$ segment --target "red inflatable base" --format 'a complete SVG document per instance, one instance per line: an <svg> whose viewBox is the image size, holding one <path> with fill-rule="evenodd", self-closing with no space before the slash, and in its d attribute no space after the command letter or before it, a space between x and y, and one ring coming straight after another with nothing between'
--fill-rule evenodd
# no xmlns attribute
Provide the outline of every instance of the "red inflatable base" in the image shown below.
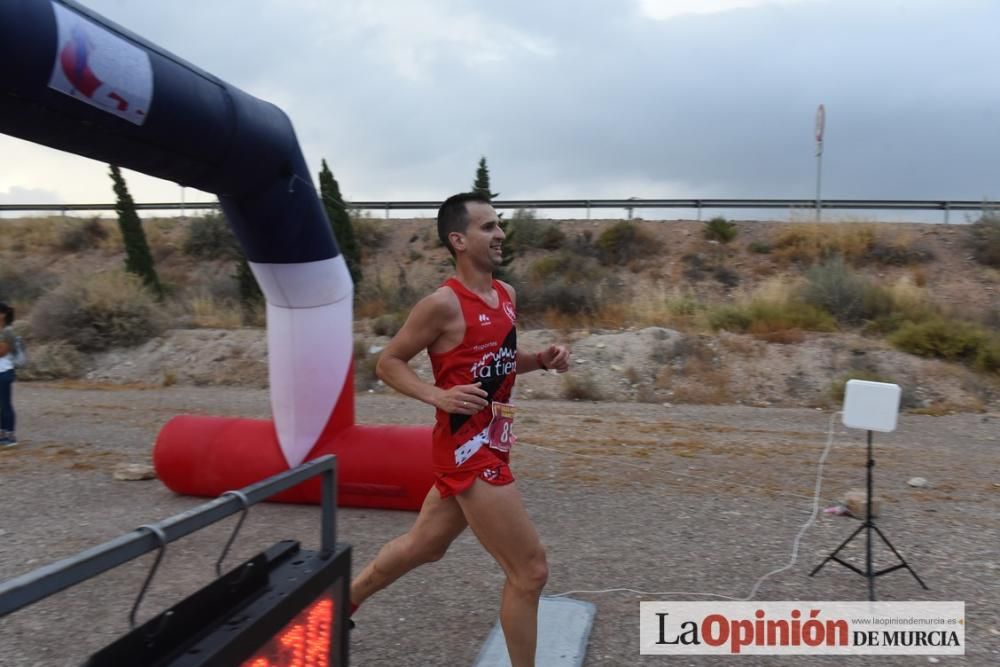
<svg viewBox="0 0 1000 667"><path fill-rule="evenodd" d="M288 469L272 421L183 415L173 418L160 431L153 454L155 468L161 481L174 492L185 495L216 497L225 491L238 489ZM336 455L338 506L418 511L433 482L431 462L431 427L353 425L339 429L331 435L324 434L306 460L329 454ZM320 503L320 479L313 479L274 497L272 501L297 503Z"/></svg>

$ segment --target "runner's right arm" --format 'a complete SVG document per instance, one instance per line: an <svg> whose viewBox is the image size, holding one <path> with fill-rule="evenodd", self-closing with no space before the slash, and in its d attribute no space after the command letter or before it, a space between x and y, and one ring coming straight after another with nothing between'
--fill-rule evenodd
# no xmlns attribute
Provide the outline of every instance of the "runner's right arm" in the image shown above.
<svg viewBox="0 0 1000 667"><path fill-rule="evenodd" d="M421 351L428 348L444 333L447 326L456 316L457 303L443 290L439 290L416 303L402 327L383 350L376 367L376 373L384 382L397 391L449 413L473 415L477 413L487 405L487 393L476 384L456 385L445 390L421 380L409 365L409 361Z"/></svg>

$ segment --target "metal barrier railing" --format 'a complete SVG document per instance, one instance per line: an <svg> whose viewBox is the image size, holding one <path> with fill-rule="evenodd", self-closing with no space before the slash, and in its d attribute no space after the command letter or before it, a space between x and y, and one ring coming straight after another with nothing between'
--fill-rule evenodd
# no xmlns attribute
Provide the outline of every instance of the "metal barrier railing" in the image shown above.
<svg viewBox="0 0 1000 667"><path fill-rule="evenodd" d="M700 212L704 209L816 209L816 199L726 199L704 198L682 199L626 198L613 199L493 200L492 205L498 209L586 209L588 213L592 209L692 209ZM946 223L949 211L977 211L991 208L993 203L973 200L841 199L832 199L820 201L820 209L843 210L887 210L944 211ZM0 206L0 212L35 212L108 211L116 209L114 204L36 204L30 205L6 204ZM436 210L440 205L441 201L414 200L410 201L361 201L345 202L349 208L364 210L396 211L405 210ZM210 210L219 208L218 202L168 203L135 204L138 210Z"/></svg>
<svg viewBox="0 0 1000 667"><path fill-rule="evenodd" d="M327 455L237 491L229 492L214 500L156 523L143 526L129 533L69 557L0 583L0 618L152 551L161 550L165 545L221 520L316 476L322 475L321 555L333 555L336 542L335 509L335 456Z"/></svg>

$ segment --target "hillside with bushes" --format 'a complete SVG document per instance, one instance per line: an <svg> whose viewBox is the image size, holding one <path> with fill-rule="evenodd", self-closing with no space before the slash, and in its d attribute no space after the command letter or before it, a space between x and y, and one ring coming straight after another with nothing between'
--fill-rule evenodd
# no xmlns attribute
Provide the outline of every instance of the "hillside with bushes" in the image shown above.
<svg viewBox="0 0 1000 667"><path fill-rule="evenodd" d="M546 220L524 210L505 215L511 263L503 274L517 289L522 340L571 342L578 362L569 377L533 373L521 382L523 395L588 399L820 406L834 404L850 376L901 383L908 408L936 412L989 409L1000 398L1000 218L988 214L974 224L942 225L845 222L824 224L728 221ZM124 270L122 238L113 220L60 218L0 220L0 299L16 305L20 329L30 343L32 362L22 378L161 384L266 383L262 304L241 288L239 251L222 217L210 215L191 219L149 219L143 224L164 294L160 299ZM361 389L382 390L371 374L378 349L399 327L411 305L450 274L452 264L429 219L386 220L356 215L352 221L361 259L355 306L357 383Z"/></svg>

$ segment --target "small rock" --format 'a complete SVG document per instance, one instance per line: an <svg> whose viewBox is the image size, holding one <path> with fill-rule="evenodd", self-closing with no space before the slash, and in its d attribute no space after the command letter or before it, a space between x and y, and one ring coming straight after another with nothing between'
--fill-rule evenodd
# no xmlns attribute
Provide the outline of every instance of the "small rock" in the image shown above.
<svg viewBox="0 0 1000 667"><path fill-rule="evenodd" d="M586 360L581 358L578 358L574 361L578 364L581 364L586 363Z"/></svg>
<svg viewBox="0 0 1000 667"><path fill-rule="evenodd" d="M604 349L606 346L607 345L603 343L599 343L595 346L599 349Z"/></svg>
<svg viewBox="0 0 1000 667"><path fill-rule="evenodd" d="M146 464L129 464L127 463L116 466L113 472L114 479L122 481L135 481L155 479L156 475L153 466Z"/></svg>
<svg viewBox="0 0 1000 667"><path fill-rule="evenodd" d="M611 370L616 372L620 372L623 370L621 366L615 365L611 365Z"/></svg>
<svg viewBox="0 0 1000 667"><path fill-rule="evenodd" d="M928 656L928 662L933 663L938 663L941 661L937 658L932 656Z"/></svg>
<svg viewBox="0 0 1000 667"><path fill-rule="evenodd" d="M670 408L673 407L671 403L667 402L663 403L662 406L666 408Z"/></svg>
<svg viewBox="0 0 1000 667"><path fill-rule="evenodd" d="M383 350L383 346L375 345L371 345L368 350L368 354L372 355L377 354Z"/></svg>
<svg viewBox="0 0 1000 667"><path fill-rule="evenodd" d="M928 486L928 482L925 478L919 477L913 477L908 480L907 484L912 487L920 488L924 488Z"/></svg>

